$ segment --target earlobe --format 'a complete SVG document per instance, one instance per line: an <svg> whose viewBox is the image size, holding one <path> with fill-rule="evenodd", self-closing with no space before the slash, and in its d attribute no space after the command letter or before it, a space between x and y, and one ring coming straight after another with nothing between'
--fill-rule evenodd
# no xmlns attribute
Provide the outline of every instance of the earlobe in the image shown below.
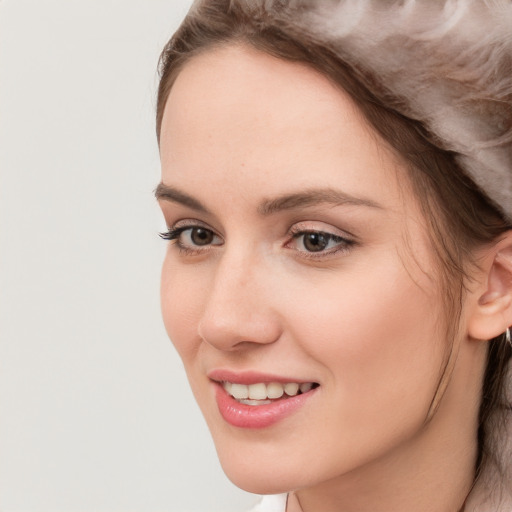
<svg viewBox="0 0 512 512"><path fill-rule="evenodd" d="M477 302L469 320L468 333L472 339L489 340L505 332L508 327L512 325L512 232L508 232L487 254L484 259L484 265L482 269L482 285L477 292Z"/></svg>

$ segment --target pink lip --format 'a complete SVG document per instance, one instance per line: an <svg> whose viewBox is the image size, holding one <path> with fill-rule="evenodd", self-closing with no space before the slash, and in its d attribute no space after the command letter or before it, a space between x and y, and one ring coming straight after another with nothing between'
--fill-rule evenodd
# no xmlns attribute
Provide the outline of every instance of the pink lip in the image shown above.
<svg viewBox="0 0 512 512"><path fill-rule="evenodd" d="M298 379L294 377L285 377L272 374L257 372L253 371L235 372L231 370L223 369L216 369L207 373L207 376L212 380L218 382L225 382L223 381L248 385L258 383L267 383L276 382L284 384L291 382L297 383L314 382L310 380Z"/></svg>
<svg viewBox="0 0 512 512"><path fill-rule="evenodd" d="M313 389L309 392L291 397L276 400L269 404L252 406L245 404L241 404L225 391L221 383L214 382L215 390L215 396L220 414L226 422L233 426L248 429L259 429L268 427L286 418L302 407L309 398L313 396L318 388ZM268 382L278 382L275 378ZM261 379L255 382L262 382Z"/></svg>

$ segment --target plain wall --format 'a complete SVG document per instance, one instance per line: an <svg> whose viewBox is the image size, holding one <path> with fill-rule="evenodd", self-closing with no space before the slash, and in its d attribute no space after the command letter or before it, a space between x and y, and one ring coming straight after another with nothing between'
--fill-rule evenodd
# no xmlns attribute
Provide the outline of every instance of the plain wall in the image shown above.
<svg viewBox="0 0 512 512"><path fill-rule="evenodd" d="M258 499L235 488L221 472L209 434L188 387L184 372L162 326L159 308L159 273L165 245L156 235L163 226L152 192L159 179L159 165L153 118L157 60L160 50L186 12L189 0L0 0L0 511L5 512L199 511L242 512Z"/></svg>

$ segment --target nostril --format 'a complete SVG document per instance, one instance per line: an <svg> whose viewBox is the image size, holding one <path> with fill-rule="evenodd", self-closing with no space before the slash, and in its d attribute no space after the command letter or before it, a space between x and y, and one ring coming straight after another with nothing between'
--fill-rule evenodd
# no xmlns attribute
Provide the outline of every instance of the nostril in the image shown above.
<svg viewBox="0 0 512 512"><path fill-rule="evenodd" d="M249 349L257 345L262 345L276 342L280 338L281 330L278 320L271 315L264 312L247 314L243 311L239 311L236 315L233 311L232 313L223 317L205 315L198 325L198 335L204 342L215 347L220 350L240 350Z"/></svg>
<svg viewBox="0 0 512 512"><path fill-rule="evenodd" d="M272 305L273 296L265 285L265 277L261 268L258 272L250 267L249 262L254 267L258 265L252 260L241 264L239 259L233 257L229 260L225 254L218 265L206 299L203 312L199 319L198 328L198 334L205 342L222 350L230 350L247 348L255 344L274 343L281 335L280 316L274 312Z"/></svg>

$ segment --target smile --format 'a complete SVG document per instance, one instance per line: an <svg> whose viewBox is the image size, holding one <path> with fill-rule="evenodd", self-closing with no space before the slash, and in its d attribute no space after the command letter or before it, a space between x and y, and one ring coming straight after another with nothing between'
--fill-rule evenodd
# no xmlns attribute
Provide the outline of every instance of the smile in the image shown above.
<svg viewBox="0 0 512 512"><path fill-rule="evenodd" d="M267 428L296 414L315 396L320 385L314 382L292 382L282 379L281 383L274 378L258 374L228 375L232 372L212 372L211 378L215 397L220 414L225 421L232 426L245 429L256 429Z"/></svg>
<svg viewBox="0 0 512 512"><path fill-rule="evenodd" d="M222 385L225 391L239 403L251 406L258 406L270 404L275 400L292 397L306 393L319 386L313 382L299 383L294 382L286 383L273 382L267 383L262 382L249 385L224 381Z"/></svg>

